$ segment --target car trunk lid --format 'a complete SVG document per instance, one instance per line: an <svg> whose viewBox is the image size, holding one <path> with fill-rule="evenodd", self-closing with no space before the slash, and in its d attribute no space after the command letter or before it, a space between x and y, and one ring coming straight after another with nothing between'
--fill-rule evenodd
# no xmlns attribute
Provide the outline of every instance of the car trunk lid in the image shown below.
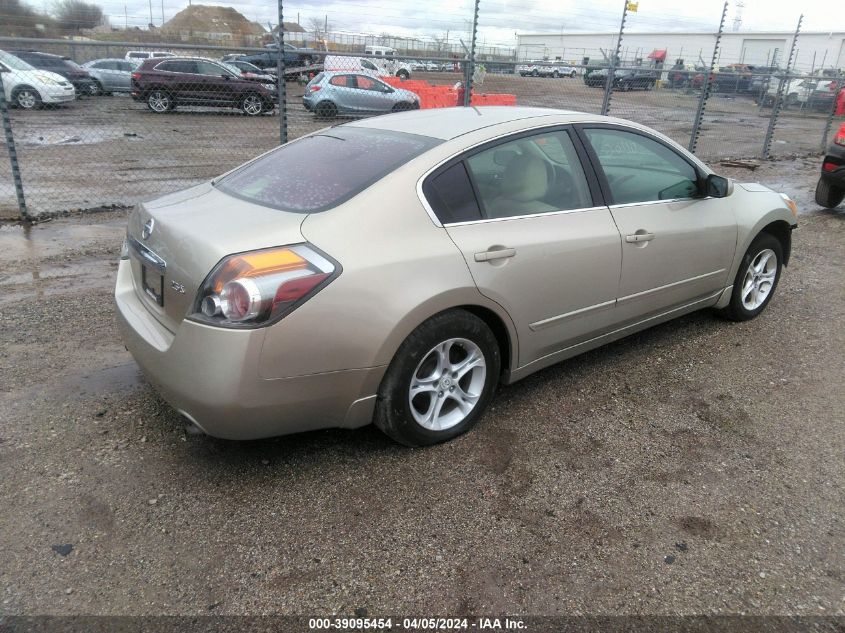
<svg viewBox="0 0 845 633"><path fill-rule="evenodd" d="M155 318L167 329L175 331L183 319L191 313L200 285L218 262L227 255L258 249L304 242L300 229L306 214L285 212L251 203L220 192L208 182L186 190L138 205L130 216L127 235L136 294Z"/></svg>

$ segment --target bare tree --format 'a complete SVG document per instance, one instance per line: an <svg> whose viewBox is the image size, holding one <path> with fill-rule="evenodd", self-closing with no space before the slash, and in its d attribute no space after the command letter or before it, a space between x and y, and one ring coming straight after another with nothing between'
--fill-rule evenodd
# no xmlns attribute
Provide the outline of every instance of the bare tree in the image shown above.
<svg viewBox="0 0 845 633"><path fill-rule="evenodd" d="M0 14L3 18L0 22L0 35L18 37L42 37L53 34L55 30L52 18L39 13L18 0L0 0Z"/></svg>
<svg viewBox="0 0 845 633"><path fill-rule="evenodd" d="M324 39L332 29L332 24L325 19L314 16L308 18L306 23L310 31L314 34L314 38L318 40Z"/></svg>
<svg viewBox="0 0 845 633"><path fill-rule="evenodd" d="M447 40L445 35L433 35L432 38L434 45L435 51L439 53L444 52L447 47Z"/></svg>
<svg viewBox="0 0 845 633"><path fill-rule="evenodd" d="M59 0L54 7L54 12L56 16L56 21L61 29L67 31L79 31L83 29L89 29L107 23L105 16L101 7L95 4L86 2L83 0Z"/></svg>
<svg viewBox="0 0 845 633"><path fill-rule="evenodd" d="M388 46L390 45L390 41L392 38L391 34L385 31L380 34L379 39L380 44L384 46Z"/></svg>

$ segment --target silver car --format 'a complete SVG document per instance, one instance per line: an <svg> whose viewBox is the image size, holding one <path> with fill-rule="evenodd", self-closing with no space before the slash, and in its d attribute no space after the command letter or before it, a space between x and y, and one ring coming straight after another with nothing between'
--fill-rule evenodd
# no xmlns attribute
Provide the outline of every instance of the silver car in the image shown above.
<svg viewBox="0 0 845 633"><path fill-rule="evenodd" d="M366 119L318 131L276 149L212 181L139 206L132 212L116 285L117 315L125 344L162 396L196 428L226 439L258 438L331 426L354 428L373 423L404 445L426 445L454 438L477 423L499 384L513 383L540 369L651 326L700 309L714 308L732 320L751 320L769 305L789 256L798 211L789 198L758 184L735 183L719 176L677 144L642 125L596 115L534 108L481 107L425 110Z"/></svg>
<svg viewBox="0 0 845 633"><path fill-rule="evenodd" d="M328 118L341 114L365 114L395 112L419 108L419 97L411 91L392 87L373 75L361 72L332 71L320 73L306 85L303 100L304 107L319 117Z"/></svg>
<svg viewBox="0 0 845 633"><path fill-rule="evenodd" d="M92 90L92 94L110 94L114 92L132 92L131 74L140 65L139 61L133 60L129 61L122 59L99 59L86 62L82 64L94 80L95 84Z"/></svg>

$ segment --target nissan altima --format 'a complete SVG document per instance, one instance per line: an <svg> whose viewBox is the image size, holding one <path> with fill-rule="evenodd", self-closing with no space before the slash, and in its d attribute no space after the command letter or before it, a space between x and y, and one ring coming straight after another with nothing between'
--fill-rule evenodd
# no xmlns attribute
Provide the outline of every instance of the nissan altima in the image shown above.
<svg viewBox="0 0 845 633"><path fill-rule="evenodd" d="M489 107L412 111L352 122L303 136L204 184L139 205L131 215L116 284L117 314L124 342L159 393L194 427L214 436L235 439L258 438L327 427L359 427L373 422L395 440L414 447L437 443L466 432L479 420L497 388L582 352L692 311L713 307L732 320L752 320L770 303L789 257L797 213L794 201L759 184L736 183L719 176L673 141L637 123L595 115L535 108Z"/></svg>

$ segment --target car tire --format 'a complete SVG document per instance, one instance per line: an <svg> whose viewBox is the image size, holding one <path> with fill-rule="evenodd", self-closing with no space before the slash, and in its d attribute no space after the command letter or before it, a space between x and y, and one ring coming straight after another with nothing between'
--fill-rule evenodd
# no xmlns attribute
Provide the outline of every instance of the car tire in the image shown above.
<svg viewBox="0 0 845 633"><path fill-rule="evenodd" d="M819 206L830 209L837 207L845 198L845 189L834 186L828 182L820 178L815 189L815 201Z"/></svg>
<svg viewBox="0 0 845 633"><path fill-rule="evenodd" d="M322 101L317 104L314 109L315 115L319 118L334 118L338 112L337 107L332 101Z"/></svg>
<svg viewBox="0 0 845 633"><path fill-rule="evenodd" d="M725 317L734 321L745 321L755 318L765 309L775 292L781 274L783 261L783 249L780 241L768 232L759 234L752 242L742 259L733 286L730 302L720 313Z"/></svg>
<svg viewBox="0 0 845 633"><path fill-rule="evenodd" d="M176 107L172 95L167 91L159 89L152 89L147 95L145 100L149 109L158 114L162 114L171 111Z"/></svg>
<svg viewBox="0 0 845 633"><path fill-rule="evenodd" d="M239 108L246 116L260 116L268 109L265 100L257 93L252 92L244 95L239 104Z"/></svg>
<svg viewBox="0 0 845 633"><path fill-rule="evenodd" d="M91 84L88 85L87 92L88 96L100 96L104 94L103 88L99 81L93 80Z"/></svg>
<svg viewBox="0 0 845 633"><path fill-rule="evenodd" d="M538 77L539 75L539 71L535 69L531 74L534 77Z"/></svg>
<svg viewBox="0 0 845 633"><path fill-rule="evenodd" d="M560 74L556 69L553 73L553 77L555 78L559 78L560 76Z"/></svg>
<svg viewBox="0 0 845 633"><path fill-rule="evenodd" d="M501 355L495 336L484 321L466 310L454 309L436 315L424 322L404 340L390 364L379 388L374 419L375 425L391 438L405 445L415 447L432 445L449 440L469 430L477 421L493 397L499 378Z"/></svg>
<svg viewBox="0 0 845 633"><path fill-rule="evenodd" d="M12 95L12 103L21 109L30 110L37 109L42 105L42 101L40 95L36 89L27 86L16 88Z"/></svg>
<svg viewBox="0 0 845 633"><path fill-rule="evenodd" d="M409 79L411 75L404 69L397 72L396 75L401 81L405 81Z"/></svg>
<svg viewBox="0 0 845 633"><path fill-rule="evenodd" d="M570 78L575 78L577 73L576 72L574 69L570 74Z"/></svg>

